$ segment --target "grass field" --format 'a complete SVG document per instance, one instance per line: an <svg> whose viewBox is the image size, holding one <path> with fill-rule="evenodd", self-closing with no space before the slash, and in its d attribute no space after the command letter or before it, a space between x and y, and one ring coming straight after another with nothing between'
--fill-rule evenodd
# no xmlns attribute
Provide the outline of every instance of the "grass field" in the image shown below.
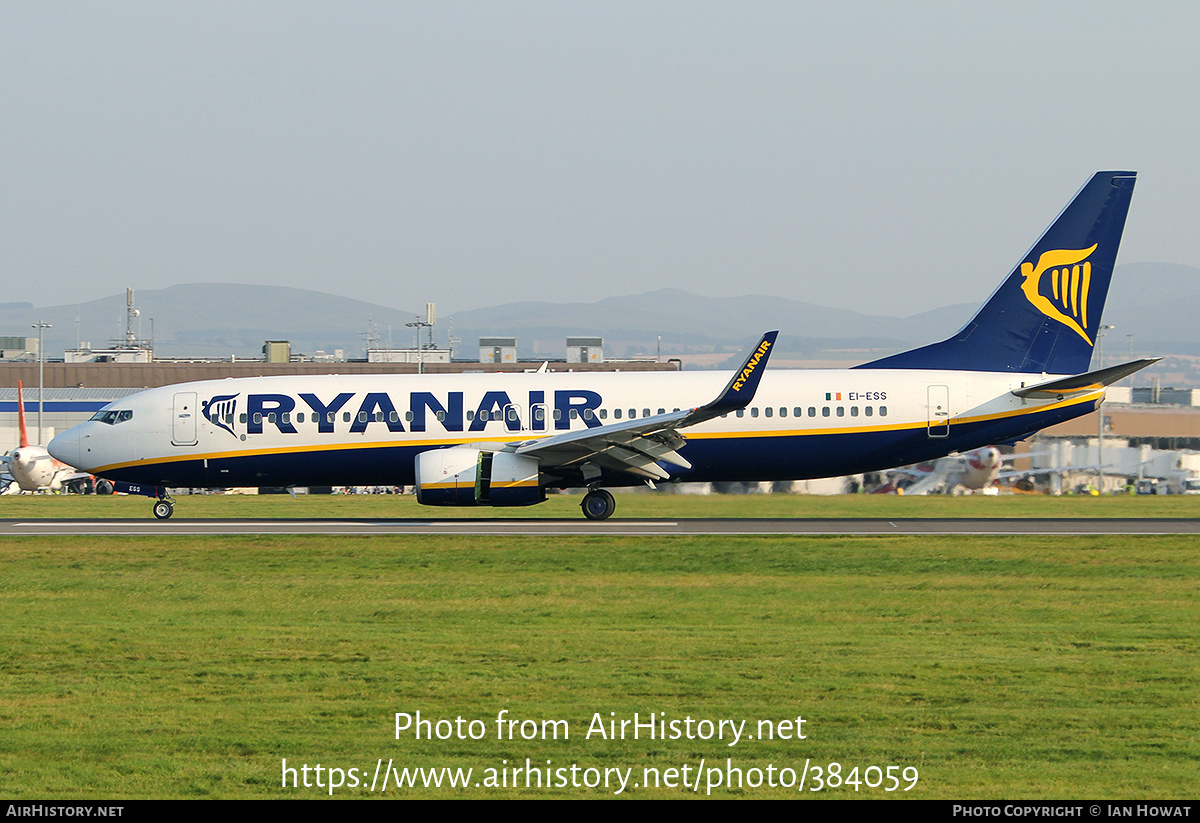
<svg viewBox="0 0 1200 823"><path fill-rule="evenodd" d="M714 796L795 796L796 788L744 785L775 770L839 763L842 778L867 777L866 767L915 767L920 779L908 793L842 784L823 796L954 798L1196 798L1200 757L1198 543L1194 538L481 538L178 537L174 538L6 538L0 551L0 767L5 798L322 797L325 788L282 788L283 766L358 769L365 785L378 765L473 768L469 788L388 790L419 796L612 796L614 789L561 787L509 788L472 785L528 759L543 769L632 769L631 784L642 782L646 768L694 782L699 765L742 768L744 786ZM604 739L584 736L594 715L608 719L663 712L662 720L747 720L744 733L755 734L758 721L805 718L805 740ZM480 740L395 738L394 714L419 711L425 719L483 720ZM517 720L566 720L569 739L497 740L495 720L501 709ZM703 797L700 789L628 787L624 797ZM346 786L335 797L369 797L365 786ZM306 502L265 498L258 503L285 508ZM602 774L578 771L566 781Z"/></svg>
<svg viewBox="0 0 1200 823"><path fill-rule="evenodd" d="M752 495L686 495L617 492L617 518L767 517L772 518L889 517L1200 517L1200 495L1078 496L1009 495L952 497L948 496L843 495L835 496L776 494ZM498 508L427 507L418 505L414 496L372 495L202 495L178 497L175 518L414 518L581 518L579 494L551 495L546 502L532 507ZM133 496L20 495L0 497L0 518L151 518L151 499Z"/></svg>

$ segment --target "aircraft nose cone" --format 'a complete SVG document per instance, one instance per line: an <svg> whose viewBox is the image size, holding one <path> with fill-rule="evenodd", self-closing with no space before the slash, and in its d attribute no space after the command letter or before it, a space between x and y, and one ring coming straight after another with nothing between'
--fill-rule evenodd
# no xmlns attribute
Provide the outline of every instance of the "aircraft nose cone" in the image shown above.
<svg viewBox="0 0 1200 823"><path fill-rule="evenodd" d="M80 452L80 444L78 427L74 427L52 438L47 448L53 458L72 467L83 468Z"/></svg>

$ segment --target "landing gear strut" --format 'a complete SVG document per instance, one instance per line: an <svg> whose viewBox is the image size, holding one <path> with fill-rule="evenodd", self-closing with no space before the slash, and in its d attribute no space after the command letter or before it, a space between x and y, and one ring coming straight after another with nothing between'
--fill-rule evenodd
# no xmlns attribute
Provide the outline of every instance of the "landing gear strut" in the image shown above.
<svg viewBox="0 0 1200 823"><path fill-rule="evenodd" d="M590 520L604 520L611 516L615 510L615 502L611 493L604 489L591 489L584 496L581 504L581 508L585 517Z"/></svg>
<svg viewBox="0 0 1200 823"><path fill-rule="evenodd" d="M169 498L164 497L159 499L154 503L153 510L154 516L159 519L167 519L172 516L174 507L174 501Z"/></svg>

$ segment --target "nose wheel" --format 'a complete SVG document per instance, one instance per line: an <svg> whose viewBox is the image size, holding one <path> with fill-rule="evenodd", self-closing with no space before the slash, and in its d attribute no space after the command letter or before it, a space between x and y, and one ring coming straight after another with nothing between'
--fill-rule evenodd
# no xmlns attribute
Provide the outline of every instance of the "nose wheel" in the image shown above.
<svg viewBox="0 0 1200 823"><path fill-rule="evenodd" d="M590 520L604 520L611 516L615 510L615 502L611 493L604 489L592 489L584 495L581 505L584 516Z"/></svg>
<svg viewBox="0 0 1200 823"><path fill-rule="evenodd" d="M154 516L159 519L167 519L172 516L174 507L173 501L166 499L161 499L156 501L153 507Z"/></svg>

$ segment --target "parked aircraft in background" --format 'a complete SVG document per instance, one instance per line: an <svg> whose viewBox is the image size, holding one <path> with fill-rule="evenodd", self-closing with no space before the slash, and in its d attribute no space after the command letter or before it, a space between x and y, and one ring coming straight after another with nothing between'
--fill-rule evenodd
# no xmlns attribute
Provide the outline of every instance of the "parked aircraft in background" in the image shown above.
<svg viewBox="0 0 1200 823"><path fill-rule="evenodd" d="M19 447L0 458L5 472L22 491L35 491L41 489L61 490L64 483L90 477L55 459L45 446L28 443L22 382L18 380Z"/></svg>
<svg viewBox="0 0 1200 823"><path fill-rule="evenodd" d="M954 454L939 458L935 461L896 469L891 474L912 479L911 485L903 486L895 480L875 491L882 493L900 490L906 495L920 495L942 493L956 493L961 490L978 491L992 487L1000 479L1003 460L1000 450L994 446L987 446L960 454Z"/></svg>
<svg viewBox="0 0 1200 823"><path fill-rule="evenodd" d="M893 480L872 493L901 492L905 495L954 494L993 490L998 490L1001 482L1009 483L1022 479L1074 471L1095 471L1095 465L1077 466L1065 466L1053 469L1039 468L1020 470L1005 467L1005 463L1018 459L1036 458L1046 454L1023 453L1004 456L996 446L989 446L959 454L952 454L933 461L892 470ZM902 485L904 476L913 481L908 486Z"/></svg>
<svg viewBox="0 0 1200 823"><path fill-rule="evenodd" d="M1092 372L1087 371L1135 181L1135 173L1114 171L1094 175L961 332L946 340L846 370L765 370L777 333L766 333L732 377L713 372L313 376L271 377L198 382L158 388L120 399L53 440L49 450L58 458L118 482L117 489L154 496L156 517L172 515L168 487L413 484L423 505L518 506L542 502L549 488L588 488L581 505L587 518L604 519L615 510L609 487L666 481L794 480L874 471L1021 439L1037 430L1096 410L1106 386L1155 361L1142 360Z"/></svg>

